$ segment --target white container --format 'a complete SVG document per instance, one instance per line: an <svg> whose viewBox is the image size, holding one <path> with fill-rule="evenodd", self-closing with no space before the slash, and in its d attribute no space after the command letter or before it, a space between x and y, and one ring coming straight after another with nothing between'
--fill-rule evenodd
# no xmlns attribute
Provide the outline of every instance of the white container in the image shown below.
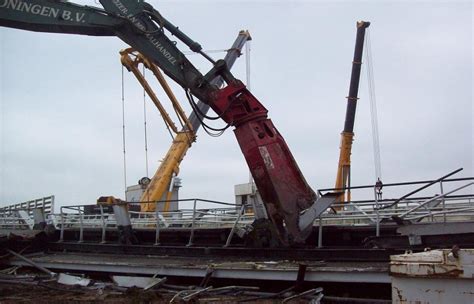
<svg viewBox="0 0 474 304"><path fill-rule="evenodd" d="M447 303L451 304L466 303L470 304L474 303L474 249L451 250L445 249L391 256L390 270L390 274L392 278L392 303L409 303L424 304L429 303L438 304Z"/></svg>

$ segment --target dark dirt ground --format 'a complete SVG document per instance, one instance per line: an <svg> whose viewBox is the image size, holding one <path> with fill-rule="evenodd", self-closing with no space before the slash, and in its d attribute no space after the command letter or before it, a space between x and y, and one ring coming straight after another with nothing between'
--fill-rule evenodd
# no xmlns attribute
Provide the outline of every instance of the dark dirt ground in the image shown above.
<svg viewBox="0 0 474 304"><path fill-rule="evenodd" d="M152 290L148 291L144 291L137 288L130 288L126 291L122 292L113 290L92 290L77 286L68 286L55 283L43 283L39 286L15 284L8 284L0 283L0 304L37 303L100 303L131 303L135 304L148 303L169 303L173 296L172 294ZM226 296L213 297L209 296L200 298L186 303L239 303L239 301L250 297ZM245 303L258 303L262 304L269 303L281 303L281 299L274 299L270 300L253 300ZM307 300L296 300L289 303L307 303ZM182 301L178 301L174 303L185 303Z"/></svg>
<svg viewBox="0 0 474 304"><path fill-rule="evenodd" d="M55 283L44 283L40 286L13 284L0 284L0 303L4 304L23 303L167 303L172 299L170 295L164 296L154 291L149 291L145 292L137 289L130 289L125 292L120 292L112 290L89 290L79 287L62 285Z"/></svg>

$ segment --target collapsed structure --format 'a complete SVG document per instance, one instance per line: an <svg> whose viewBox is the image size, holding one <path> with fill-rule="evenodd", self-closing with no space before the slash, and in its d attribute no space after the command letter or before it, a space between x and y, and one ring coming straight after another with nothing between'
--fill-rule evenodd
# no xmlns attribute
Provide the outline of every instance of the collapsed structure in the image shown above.
<svg viewBox="0 0 474 304"><path fill-rule="evenodd" d="M36 0L27 1L0 1L0 25L27 30L101 36L117 36L134 48L122 52L122 62L138 77L162 115L166 117L149 86L137 72L136 65L143 62L161 80L160 70L184 88L194 112L188 119L175 101L174 107L184 122L181 130L176 129L176 137L166 159L151 181L143 181L144 192L136 203L105 196L94 206L62 206L58 215L49 204L53 198L46 198L39 202L2 209L1 227L10 230L1 241L15 251L22 242L12 242L12 234L22 235L24 240L41 235L46 255L35 258L37 265L77 271L96 271L183 277L185 272L190 277L237 279L284 280L287 275L300 286L304 282L359 283L390 284L388 264L390 254L402 253L404 249L420 250L426 247L474 246L472 194L462 194L461 190L473 185L472 179L448 179L456 171L436 180L413 182L423 186L397 199L353 201L347 191L359 189L375 190L374 185L353 187L348 183L350 168L350 153L364 32L369 23L359 23L348 109L345 127L343 131L338 176L335 189L313 191L307 183L283 138L268 117L267 110L229 70L244 44L250 37L248 32L242 31L224 60L215 61L204 52L199 44L189 38L147 3L133 0L101 0L104 9L82 6L71 3ZM176 203L170 195L179 164L195 138L196 131L204 122L209 108L213 109L234 131L258 189L262 204L254 197L243 199L247 192L242 192L240 204L200 200L180 201L181 209L170 208L169 204ZM165 30L212 63L213 68L203 76L167 36ZM427 197L414 197L421 189L438 184L451 183L463 183L446 192ZM130 263L128 257L110 255L116 253L173 255L175 259L137 259ZM12 260L11 265L32 265L25 260ZM192 267L186 264L190 256L197 259ZM337 263L358 261L355 267ZM384 184L385 189L403 184ZM335 212L325 213L331 206ZM172 93L167 92L171 100L175 99ZM117 259L114 265L105 262ZM260 247L274 247L267 251ZM312 288L312 295L320 294ZM90 253L101 253L99 258ZM225 262L230 257L235 263ZM296 250L287 246L302 247ZM215 203L218 208L208 208ZM268 259L278 259L272 264ZM61 255L64 250L72 253ZM227 87L220 88L223 81Z"/></svg>

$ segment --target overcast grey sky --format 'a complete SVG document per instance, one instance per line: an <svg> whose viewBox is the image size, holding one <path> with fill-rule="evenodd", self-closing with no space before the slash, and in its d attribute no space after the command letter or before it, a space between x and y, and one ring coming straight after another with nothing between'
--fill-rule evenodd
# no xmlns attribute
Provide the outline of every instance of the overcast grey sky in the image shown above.
<svg viewBox="0 0 474 304"><path fill-rule="evenodd" d="M357 20L372 21L370 27L379 123L383 179L385 183L436 178L462 166L465 170L457 176L473 176L473 10L471 1L422 2L410 1L324 2L318 1L159 1L151 0L151 4L182 30L209 50L229 48L240 29L248 29L253 37L251 44L251 89L269 111L269 115L286 140L308 182L314 189L332 187L335 178L349 82ZM121 72L118 51L127 46L117 38L40 33L0 28L0 146L0 206L54 193L58 204L94 203L100 195L124 196L122 155ZM231 130L218 138L211 138L200 129L197 140L182 163L180 176L183 180L181 196L233 201L233 184L248 181L248 169ZM128 73L125 77L126 104L127 164L128 185L133 184L145 174L142 90ZM366 70L364 68L361 81L352 158L352 185L373 183L374 167ZM171 142L157 111L148 103L148 130L150 175L158 166ZM245 81L245 59L242 55L235 67L235 75ZM199 66L204 74L209 68L196 55L189 58ZM186 106L182 90L177 87L175 92ZM79 3L98 6L94 1L75 1ZM214 58L223 57L225 53L217 53Z"/></svg>

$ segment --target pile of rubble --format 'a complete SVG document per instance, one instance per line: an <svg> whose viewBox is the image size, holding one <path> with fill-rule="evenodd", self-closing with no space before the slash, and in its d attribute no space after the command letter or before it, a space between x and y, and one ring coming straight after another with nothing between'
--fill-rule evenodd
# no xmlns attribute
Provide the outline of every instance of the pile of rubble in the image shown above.
<svg viewBox="0 0 474 304"><path fill-rule="evenodd" d="M9 249L4 249L11 255L28 263L35 271L19 266L9 267L0 270L0 303L26 303L33 302L37 303L43 300L49 303L68 302L72 301L79 302L92 302L97 301L113 303L180 303L189 302L200 303L219 302L234 303L245 302L260 303L277 301L283 303L319 303L323 297L322 288L316 288L302 291L297 284L280 292L262 292L258 286L224 286L218 287L208 286L212 273L211 268L198 286L168 284L166 277L123 276L119 275L112 275L109 280L104 279L94 280L80 274L57 273L39 265L27 257Z"/></svg>

